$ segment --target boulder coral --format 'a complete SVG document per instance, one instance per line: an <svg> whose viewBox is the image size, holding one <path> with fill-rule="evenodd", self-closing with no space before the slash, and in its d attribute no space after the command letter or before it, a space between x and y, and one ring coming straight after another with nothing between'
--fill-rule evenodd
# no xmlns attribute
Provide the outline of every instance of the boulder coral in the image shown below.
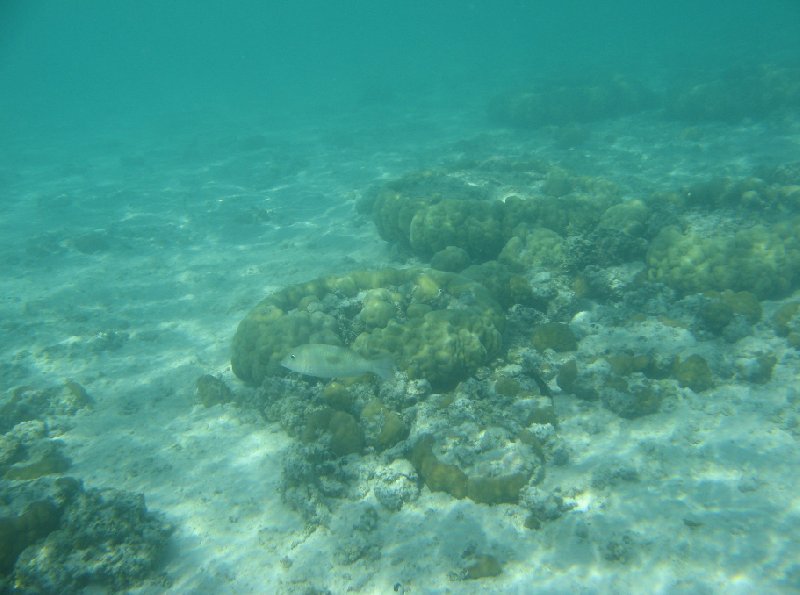
<svg viewBox="0 0 800 595"><path fill-rule="evenodd" d="M683 293L718 291L748 291L763 299L783 297L799 286L800 274L800 217L771 225L740 226L732 233L727 230L705 232L690 230L682 230L675 226L667 226L651 242L647 256L649 280L662 282Z"/></svg>
<svg viewBox="0 0 800 595"><path fill-rule="evenodd" d="M426 260L437 259L436 269L459 270L466 266L463 262L450 264L455 256L462 261L465 254L471 263L480 264L497 258L503 252L504 258L514 260L514 250L531 248L527 246L519 247L520 239L510 247L506 244L518 235L524 243L528 230L546 229L555 234L579 233L593 229L607 208L618 203L620 199L619 188L604 179L576 175L559 167L536 164L493 163L466 170L458 170L427 175L423 172L386 183L359 204L359 210L370 214L381 237L401 250ZM641 213L630 207L616 217L624 216L626 226ZM498 185L498 179L502 189L491 192L487 189ZM518 167L535 169L531 171L519 171ZM467 185L464 178L469 178L473 181Z"/></svg>
<svg viewBox="0 0 800 595"><path fill-rule="evenodd" d="M365 357L390 356L398 369L412 378L427 379L435 388L446 389L473 373L476 368L487 363L499 353L504 320L502 309L482 285L459 275L429 269L415 268L355 272L339 277L327 277L288 287L264 299L241 322L233 339L232 367L237 377L252 385L259 385L267 377L287 374L279 363L297 344L322 343L346 346Z"/></svg>

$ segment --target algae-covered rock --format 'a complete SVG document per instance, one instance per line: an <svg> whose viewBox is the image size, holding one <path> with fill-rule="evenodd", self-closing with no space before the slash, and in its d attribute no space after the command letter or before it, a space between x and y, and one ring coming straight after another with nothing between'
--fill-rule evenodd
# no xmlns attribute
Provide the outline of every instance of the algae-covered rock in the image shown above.
<svg viewBox="0 0 800 595"><path fill-rule="evenodd" d="M232 367L236 375L249 384L260 385L265 378L287 373L279 363L295 346L307 343L321 343L346 346L364 358L390 357L398 369L417 379L426 379L439 389L453 386L499 353L504 322L502 309L482 285L459 275L428 269L385 269L352 273L339 277L327 277L288 287L271 295L255 307L240 324L233 341Z"/></svg>
<svg viewBox="0 0 800 595"><path fill-rule="evenodd" d="M771 381L773 369L778 360L773 354L761 354L757 354L753 357L742 357L738 358L736 363L737 375L748 382L756 384L764 384Z"/></svg>
<svg viewBox="0 0 800 595"><path fill-rule="evenodd" d="M26 450L25 457L8 468L3 475L3 479L14 480L30 480L49 475L63 473L71 467L71 461L62 451L63 446L59 441L43 440L29 446Z"/></svg>
<svg viewBox="0 0 800 595"><path fill-rule="evenodd" d="M199 403L205 407L211 407L215 405L230 402L233 398L233 394L224 381L210 374L206 374L197 379L196 384L196 398Z"/></svg>
<svg viewBox="0 0 800 595"><path fill-rule="evenodd" d="M0 517L0 575L6 575L11 572L21 552L31 544L47 535L57 527L61 512L50 500L44 499L30 502L20 514Z"/></svg>
<svg viewBox="0 0 800 595"><path fill-rule="evenodd" d="M79 481L67 476L55 479L45 478L32 481L0 481L0 578L9 578L18 593L83 593L88 588L101 592L123 592L151 576L162 556L172 527L146 510L143 497L114 490L85 490Z"/></svg>
<svg viewBox="0 0 800 595"><path fill-rule="evenodd" d="M513 503L517 502L522 488L529 483L538 483L543 475L543 462L532 446L521 442L511 442L500 447L479 453L476 459L466 471L468 477L467 488L467 495L472 501L488 504Z"/></svg>
<svg viewBox="0 0 800 595"><path fill-rule="evenodd" d="M379 503L387 509L393 511L399 511L405 503L413 501L418 498L420 487L419 477L411 462L405 459L396 459L387 465L378 467L375 471L375 486L373 492Z"/></svg>
<svg viewBox="0 0 800 595"><path fill-rule="evenodd" d="M754 324L760 320L762 314L762 310L759 300L751 293L746 291L736 292L728 290L721 292L709 292L705 294L706 299L699 311L700 321L703 327L716 334L722 334L726 327L733 322L737 315L742 317L750 324Z"/></svg>
<svg viewBox="0 0 800 595"><path fill-rule="evenodd" d="M439 460L433 452L433 436L426 436L418 441L412 450L409 458L422 479L431 491L440 491L445 492L458 499L464 499L467 495L467 476L457 465L447 464Z"/></svg>
<svg viewBox="0 0 800 595"><path fill-rule="evenodd" d="M46 538L23 551L15 567L15 582L22 593L81 593L89 585L102 592L123 592L151 576L162 558L172 527L146 509L143 496L112 490L78 490L64 508L59 527L48 534Z"/></svg>
<svg viewBox="0 0 800 595"><path fill-rule="evenodd" d="M618 376L625 376L637 372L646 373L652 364L652 360L649 356L642 354L636 354L624 352L617 352L604 357L611 367L612 372Z"/></svg>
<svg viewBox="0 0 800 595"><path fill-rule="evenodd" d="M427 434L417 442L410 455L410 460L427 486L433 491L444 491L459 499L467 497L476 502L488 504L513 503L518 500L520 491L525 485L538 483L544 475L544 462L542 456L533 445L519 441L500 440L492 446L484 449L476 448L465 465L446 461L450 455L444 454L444 459L437 452L436 438ZM506 433L498 428L491 428L486 433L502 437Z"/></svg>
<svg viewBox="0 0 800 595"><path fill-rule="evenodd" d="M82 409L93 406L93 400L84 387L72 380L67 380L60 386L51 386L43 388L28 386L18 386L3 392L0 396L0 433L5 433L18 423L44 418L50 415L71 415Z"/></svg>
<svg viewBox="0 0 800 595"><path fill-rule="evenodd" d="M377 451L382 451L395 445L406 438L409 433L409 429L398 412L390 409L378 400L373 400L365 405L360 418L365 431L367 444L375 447Z"/></svg>
<svg viewBox="0 0 800 595"><path fill-rule="evenodd" d="M572 392L576 385L578 377L578 369L576 359L571 359L560 366L556 379L558 385L564 392Z"/></svg>
<svg viewBox="0 0 800 595"><path fill-rule="evenodd" d="M515 397L520 393L521 389L520 383L514 378L506 376L499 376L495 382L495 390L498 395Z"/></svg>
<svg viewBox="0 0 800 595"><path fill-rule="evenodd" d="M644 378L638 374L629 380L621 377L611 377L599 391L602 404L609 410L623 418L632 419L658 412L665 395L665 391L658 382Z"/></svg>
<svg viewBox="0 0 800 595"><path fill-rule="evenodd" d="M723 330L734 320L735 314L730 304L723 300L711 298L704 303L700 309L699 313L701 325L706 329L717 335L722 334Z"/></svg>
<svg viewBox="0 0 800 595"><path fill-rule="evenodd" d="M694 354L684 359L676 358L673 368L673 373L680 386L689 388L696 392L701 392L714 386L714 381L712 372L706 360L700 355Z"/></svg>
<svg viewBox="0 0 800 595"><path fill-rule="evenodd" d="M32 480L45 476L65 472L71 465L71 461L63 452L64 445L61 441L50 439L47 423L37 420L18 423L0 439L0 476L9 480Z"/></svg>
<svg viewBox="0 0 800 595"><path fill-rule="evenodd" d="M724 303L728 305L735 314L743 316L749 324L754 324L760 321L763 312L762 307L757 297L752 293L748 291L733 292L731 291L724 291L717 297Z"/></svg>
<svg viewBox="0 0 800 595"><path fill-rule="evenodd" d="M575 335L567 324L555 322L549 322L537 326L533 333L532 342L535 348L541 351L551 349L557 352L573 351L577 349L577 339Z"/></svg>
<svg viewBox="0 0 800 595"><path fill-rule="evenodd" d="M463 571L463 578L466 580L477 580L483 578L494 577L500 575L503 570L503 565L496 557L489 555L483 555L476 557L469 562Z"/></svg>

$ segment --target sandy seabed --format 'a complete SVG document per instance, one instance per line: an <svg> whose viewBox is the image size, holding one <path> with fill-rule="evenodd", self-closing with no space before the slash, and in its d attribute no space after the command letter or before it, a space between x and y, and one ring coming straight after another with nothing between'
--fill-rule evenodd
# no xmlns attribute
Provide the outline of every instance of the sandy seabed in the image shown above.
<svg viewBox="0 0 800 595"><path fill-rule="evenodd" d="M92 410L49 422L73 464L68 473L91 485L144 493L148 507L163 514L176 528L163 567L171 593L310 593L312 587L336 593L582 593L609 592L720 593L790 592L800 588L797 432L787 432L785 412L798 404L799 354L784 347L767 326L756 328L747 348L780 354L770 382L762 385L722 384L699 395L686 388L679 399L655 414L629 421L567 395L556 395L560 436L572 452L569 464L549 469L543 488L574 495L574 509L535 532L525 528L517 506L484 506L427 490L397 513L383 510L370 532L381 556L340 565L336 555L375 496L341 503L329 527L309 527L280 500L281 457L292 441L278 426L231 404L205 408L195 403L195 382L202 374L217 374L236 390L244 390L229 370L230 343L237 324L254 304L275 288L327 274L398 264L370 221L354 211L355 200L373 183L416 169L432 167L463 152L529 154L619 182L631 197L719 175L747 175L750 165L798 153L797 126L780 133L754 124L716 128L703 143L679 141L671 124L640 119L598 125L597 140L579 149L553 149L545 133L514 134L481 127L475 113L447 119L411 116L374 127L345 120L322 127L278 130L257 122L211 124L200 133L184 129L101 137L83 145L29 141L13 148L0 175L5 197L0 255L3 266L0 348L5 386L58 384L69 378L84 387L96 402ZM689 332L655 326L647 337L631 336L622 328L597 328L584 337L580 349L601 354L606 345L660 344L676 351L699 347ZM472 581L453 579L466 543L483 543L504 564L501 576ZM611 489L597 489L597 469L609 469ZM163 592L151 585L131 592ZM764 319L777 306L766 303Z"/></svg>

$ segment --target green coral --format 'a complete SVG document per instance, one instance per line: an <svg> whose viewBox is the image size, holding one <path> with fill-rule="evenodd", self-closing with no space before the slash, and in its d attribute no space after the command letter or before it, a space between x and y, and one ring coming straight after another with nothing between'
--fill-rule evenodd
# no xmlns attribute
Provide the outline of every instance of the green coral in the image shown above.
<svg viewBox="0 0 800 595"><path fill-rule="evenodd" d="M322 408L312 412L307 418L301 436L304 442L309 443L319 441L326 442L329 449L335 456L340 457L361 452L364 445L364 433L357 420L348 413L327 408Z"/></svg>
<svg viewBox="0 0 800 595"><path fill-rule="evenodd" d="M498 352L502 341L498 326L494 324L493 316L485 317L478 312L466 310L437 310L426 312L423 316L410 318L402 323L392 322L384 329L379 329L372 333L361 334L353 343L354 349L364 352L386 351L395 355L411 378L426 378L438 390L451 388L469 375L479 366L488 363L492 356Z"/></svg>
<svg viewBox="0 0 800 595"><path fill-rule="evenodd" d="M322 392L323 399L327 405L334 409L346 411L352 409L355 402L355 396L343 381L334 380L325 385Z"/></svg>
<svg viewBox="0 0 800 595"><path fill-rule="evenodd" d="M546 228L562 236L570 232L584 232L593 229L604 211L619 200L619 193L616 187L598 179L568 176L569 186L552 190L556 195L549 197L543 196L531 197L509 196L502 202L503 228L505 241L529 229ZM560 192L569 192L562 196Z"/></svg>
<svg viewBox="0 0 800 595"><path fill-rule="evenodd" d="M537 227L530 229L521 229L518 234L511 237L503 248L498 258L500 262L526 268L540 268L552 270L557 270L564 262L566 247L566 242L558 233L546 228Z"/></svg>
<svg viewBox="0 0 800 595"><path fill-rule="evenodd" d="M359 211L371 214L380 236L385 240L406 249L410 249L410 233L411 223L418 212L445 199L464 200L481 200L487 198L486 192L479 188L444 172L425 170L418 172L414 172L387 183L368 195L357 204Z"/></svg>
<svg viewBox="0 0 800 595"><path fill-rule="evenodd" d="M495 258L503 246L501 203L492 201L446 199L436 204L420 208L414 216L410 224L409 233L410 245L414 253L429 259L433 254L450 246L454 246L463 249L474 262L482 262Z"/></svg>
<svg viewBox="0 0 800 595"><path fill-rule="evenodd" d="M459 275L427 269L385 269L377 271L356 272L340 277L327 277L288 287L269 296L254 308L239 325L233 341L232 367L235 374L249 384L258 385L267 377L286 374L280 362L294 346L306 343L325 343L347 346L365 357L389 354L397 367L413 378L427 378L437 389L450 387L472 374L476 368L489 362L500 350L504 316L501 308L482 285Z"/></svg>
<svg viewBox="0 0 800 595"><path fill-rule="evenodd" d="M545 195L525 195L494 196L486 189L501 183L519 185L520 167L530 176L529 168L540 169L538 165L498 162L494 168L491 162L446 174L423 172L389 182L361 204L360 209L371 214L381 238L424 259L436 258L435 268L454 271L463 269L462 257L465 253L472 263L482 263L496 258L509 240L529 228L546 228L561 235L594 229L603 211L620 200L617 186L603 179L575 175L566 170L551 166L545 168L547 178L541 188Z"/></svg>
<svg viewBox="0 0 800 595"><path fill-rule="evenodd" d="M432 256L430 261L431 267L437 270L449 272L460 272L470 265L470 256L464 249L454 246L448 246L443 249L438 251Z"/></svg>
<svg viewBox="0 0 800 595"><path fill-rule="evenodd" d="M628 200L608 207L603 213L600 219L599 226L602 229L611 229L619 231L632 236L640 236L644 234L647 220L650 215L650 212L646 204L640 200Z"/></svg>
<svg viewBox="0 0 800 595"><path fill-rule="evenodd" d="M533 293L530 283L524 276L514 273L511 268L496 261L490 261L479 265L473 265L465 269L462 273L465 277L471 278L480 283L487 289L495 300L504 308L508 308L516 304L521 304L527 306L542 307L542 304L538 303Z"/></svg>
<svg viewBox="0 0 800 595"><path fill-rule="evenodd" d="M369 328L381 328L386 326L391 319L395 317L397 313L395 304L398 300L398 296L382 288L370 290L365 295L359 315L360 320Z"/></svg>
<svg viewBox="0 0 800 595"><path fill-rule="evenodd" d="M704 327L716 334L720 334L734 319L736 315L743 316L750 324L754 324L760 320L762 313L762 309L759 301L751 292L735 292L727 290L723 292L707 292L706 296L708 299L701 308L699 314Z"/></svg>
<svg viewBox="0 0 800 595"><path fill-rule="evenodd" d="M728 231L708 232L683 231L673 226L665 227L652 241L647 255L648 275L651 280L663 282L684 293L715 291L750 291L759 299L782 297L797 287L800 280L800 218L768 226L760 224L749 227L742 227L732 233Z"/></svg>
<svg viewBox="0 0 800 595"><path fill-rule="evenodd" d="M796 213L800 205L800 188L794 178L787 183L771 183L756 176L742 179L716 178L693 185L685 192L683 200L685 205L706 210L714 210L723 208L747 210L761 216L767 213L778 213L787 214Z"/></svg>

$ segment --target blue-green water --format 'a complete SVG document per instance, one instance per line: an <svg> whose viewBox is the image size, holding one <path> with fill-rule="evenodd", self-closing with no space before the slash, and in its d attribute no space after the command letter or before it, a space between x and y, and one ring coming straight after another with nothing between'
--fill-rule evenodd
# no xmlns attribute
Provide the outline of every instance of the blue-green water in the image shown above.
<svg viewBox="0 0 800 595"><path fill-rule="evenodd" d="M797 60L797 6L792 1L707 3L701 2L616 2L611 6L575 1L565 2L504 2L499 5L479 2L226 2L3 2L0 42L4 118L16 123L42 122L103 128L116 118L144 123L189 112L268 114L300 118L323 117L329 109L351 110L359 100L446 105L458 110L534 76L584 76L609 71L657 78L694 69L729 67L752 62Z"/></svg>
<svg viewBox="0 0 800 595"><path fill-rule="evenodd" d="M0 593L792 593L800 591L800 523L796 502L800 421L800 8L796 2L360 2L72 2L8 0L0 9ZM337 370L374 369L393 373L331 380ZM281 366L295 352L304 354L303 375ZM328 352L353 361L312 361Z"/></svg>

